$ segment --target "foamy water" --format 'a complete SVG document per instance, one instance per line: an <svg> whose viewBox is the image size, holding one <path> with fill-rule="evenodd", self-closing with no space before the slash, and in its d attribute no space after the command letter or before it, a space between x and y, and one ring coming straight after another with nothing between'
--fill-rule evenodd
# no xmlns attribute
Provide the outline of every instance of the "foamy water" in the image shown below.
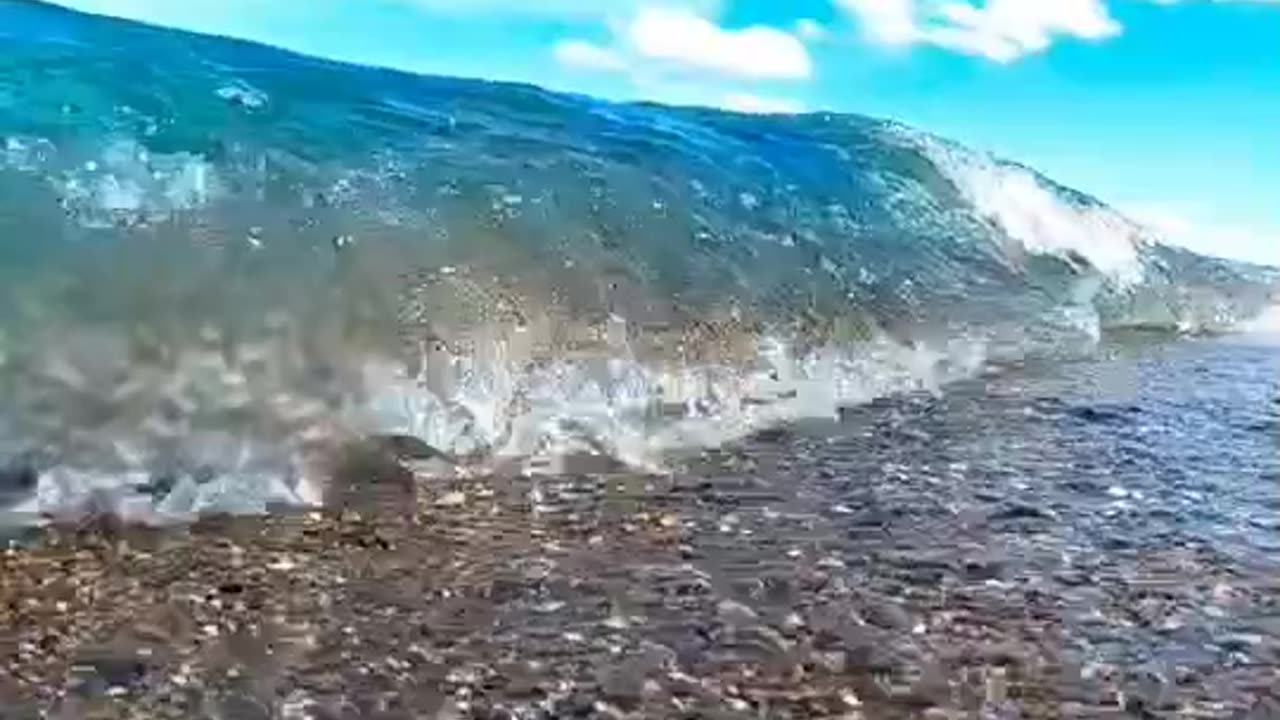
<svg viewBox="0 0 1280 720"><path fill-rule="evenodd" d="M1087 206L1065 196L1031 171L921 134L902 130L908 142L918 144L946 176L952 180L978 213L998 226L1027 253L1055 255L1070 260L1082 259L1118 283L1128 286L1141 283L1146 278L1146 264L1143 259L1143 247L1151 243L1150 232L1114 210L1101 206Z"/></svg>
<svg viewBox="0 0 1280 720"><path fill-rule="evenodd" d="M1266 310L1256 317L1243 323L1239 328L1244 333L1280 341L1280 304Z"/></svg>

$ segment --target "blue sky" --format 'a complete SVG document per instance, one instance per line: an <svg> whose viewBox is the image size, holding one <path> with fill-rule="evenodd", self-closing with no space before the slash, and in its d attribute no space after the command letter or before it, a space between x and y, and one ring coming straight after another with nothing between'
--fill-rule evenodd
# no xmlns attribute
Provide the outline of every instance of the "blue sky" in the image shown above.
<svg viewBox="0 0 1280 720"><path fill-rule="evenodd" d="M522 81L612 98L716 105L750 111L838 110L890 117L1036 167L1055 179L1099 196L1198 250L1280 264L1280 0L307 0L60 0L70 7L266 42L307 53L422 72Z"/></svg>

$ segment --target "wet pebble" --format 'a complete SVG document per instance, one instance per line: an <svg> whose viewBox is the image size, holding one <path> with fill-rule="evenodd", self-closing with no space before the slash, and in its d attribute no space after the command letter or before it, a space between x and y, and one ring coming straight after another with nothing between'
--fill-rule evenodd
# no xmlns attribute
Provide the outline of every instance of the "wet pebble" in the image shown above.
<svg viewBox="0 0 1280 720"><path fill-rule="evenodd" d="M437 507L448 508L455 508L460 507L466 504L467 498L466 494L460 491L454 491L445 494L438 498L435 503Z"/></svg>
<svg viewBox="0 0 1280 720"><path fill-rule="evenodd" d="M91 694L106 693L115 688L126 690L140 684L145 678L149 670L148 661L133 651L114 651L105 649L81 654L72 670L79 679L78 683L84 692Z"/></svg>
<svg viewBox="0 0 1280 720"><path fill-rule="evenodd" d="M1032 504L1020 502L1007 502L989 517L994 522L1037 520L1054 520L1054 514L1048 509Z"/></svg>
<svg viewBox="0 0 1280 720"><path fill-rule="evenodd" d="M272 709L259 700L240 694L232 694L218 702L220 720L272 720L273 714Z"/></svg>
<svg viewBox="0 0 1280 720"><path fill-rule="evenodd" d="M730 600L724 600L717 605L717 612L721 620L731 625L745 626L757 623L759 619L758 614L750 608L740 603Z"/></svg>

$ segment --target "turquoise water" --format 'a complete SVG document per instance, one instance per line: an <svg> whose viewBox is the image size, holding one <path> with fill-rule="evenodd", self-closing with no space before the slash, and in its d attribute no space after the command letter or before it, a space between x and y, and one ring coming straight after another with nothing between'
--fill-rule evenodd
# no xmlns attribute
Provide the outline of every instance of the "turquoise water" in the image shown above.
<svg viewBox="0 0 1280 720"><path fill-rule="evenodd" d="M275 503L313 503L322 496L335 448L366 435L413 436L477 472L555 467L558 458L596 452L641 469L664 469L673 452L716 445L781 423L838 416L840 410L904 392L942 393L953 383L1005 368L1090 358L1110 334L1136 329L1169 334L1225 333L1275 302L1276 271L1206 258L1173 248L1104 204L1020 167L896 124L857 116L752 117L705 110L610 104L529 87L417 76L321 61L260 46L69 13L39 3L0 0L0 388L0 456L6 457L4 500L21 517L71 512L96 498L124 514L181 518L205 510L262 511Z"/></svg>

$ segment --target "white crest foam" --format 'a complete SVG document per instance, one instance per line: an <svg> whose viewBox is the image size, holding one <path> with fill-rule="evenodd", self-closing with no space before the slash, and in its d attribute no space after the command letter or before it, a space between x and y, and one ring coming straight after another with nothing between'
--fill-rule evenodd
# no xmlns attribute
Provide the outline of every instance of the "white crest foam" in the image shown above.
<svg viewBox="0 0 1280 720"><path fill-rule="evenodd" d="M966 150L902 127L896 134L924 153L986 220L994 223L1028 252L1069 257L1073 254L1085 259L1098 270L1120 284L1128 286L1141 283L1146 275L1140 249L1148 242L1143 228L1117 212L1101 206L1091 207L1070 203L1033 173L1020 167L1001 162L986 154Z"/></svg>

